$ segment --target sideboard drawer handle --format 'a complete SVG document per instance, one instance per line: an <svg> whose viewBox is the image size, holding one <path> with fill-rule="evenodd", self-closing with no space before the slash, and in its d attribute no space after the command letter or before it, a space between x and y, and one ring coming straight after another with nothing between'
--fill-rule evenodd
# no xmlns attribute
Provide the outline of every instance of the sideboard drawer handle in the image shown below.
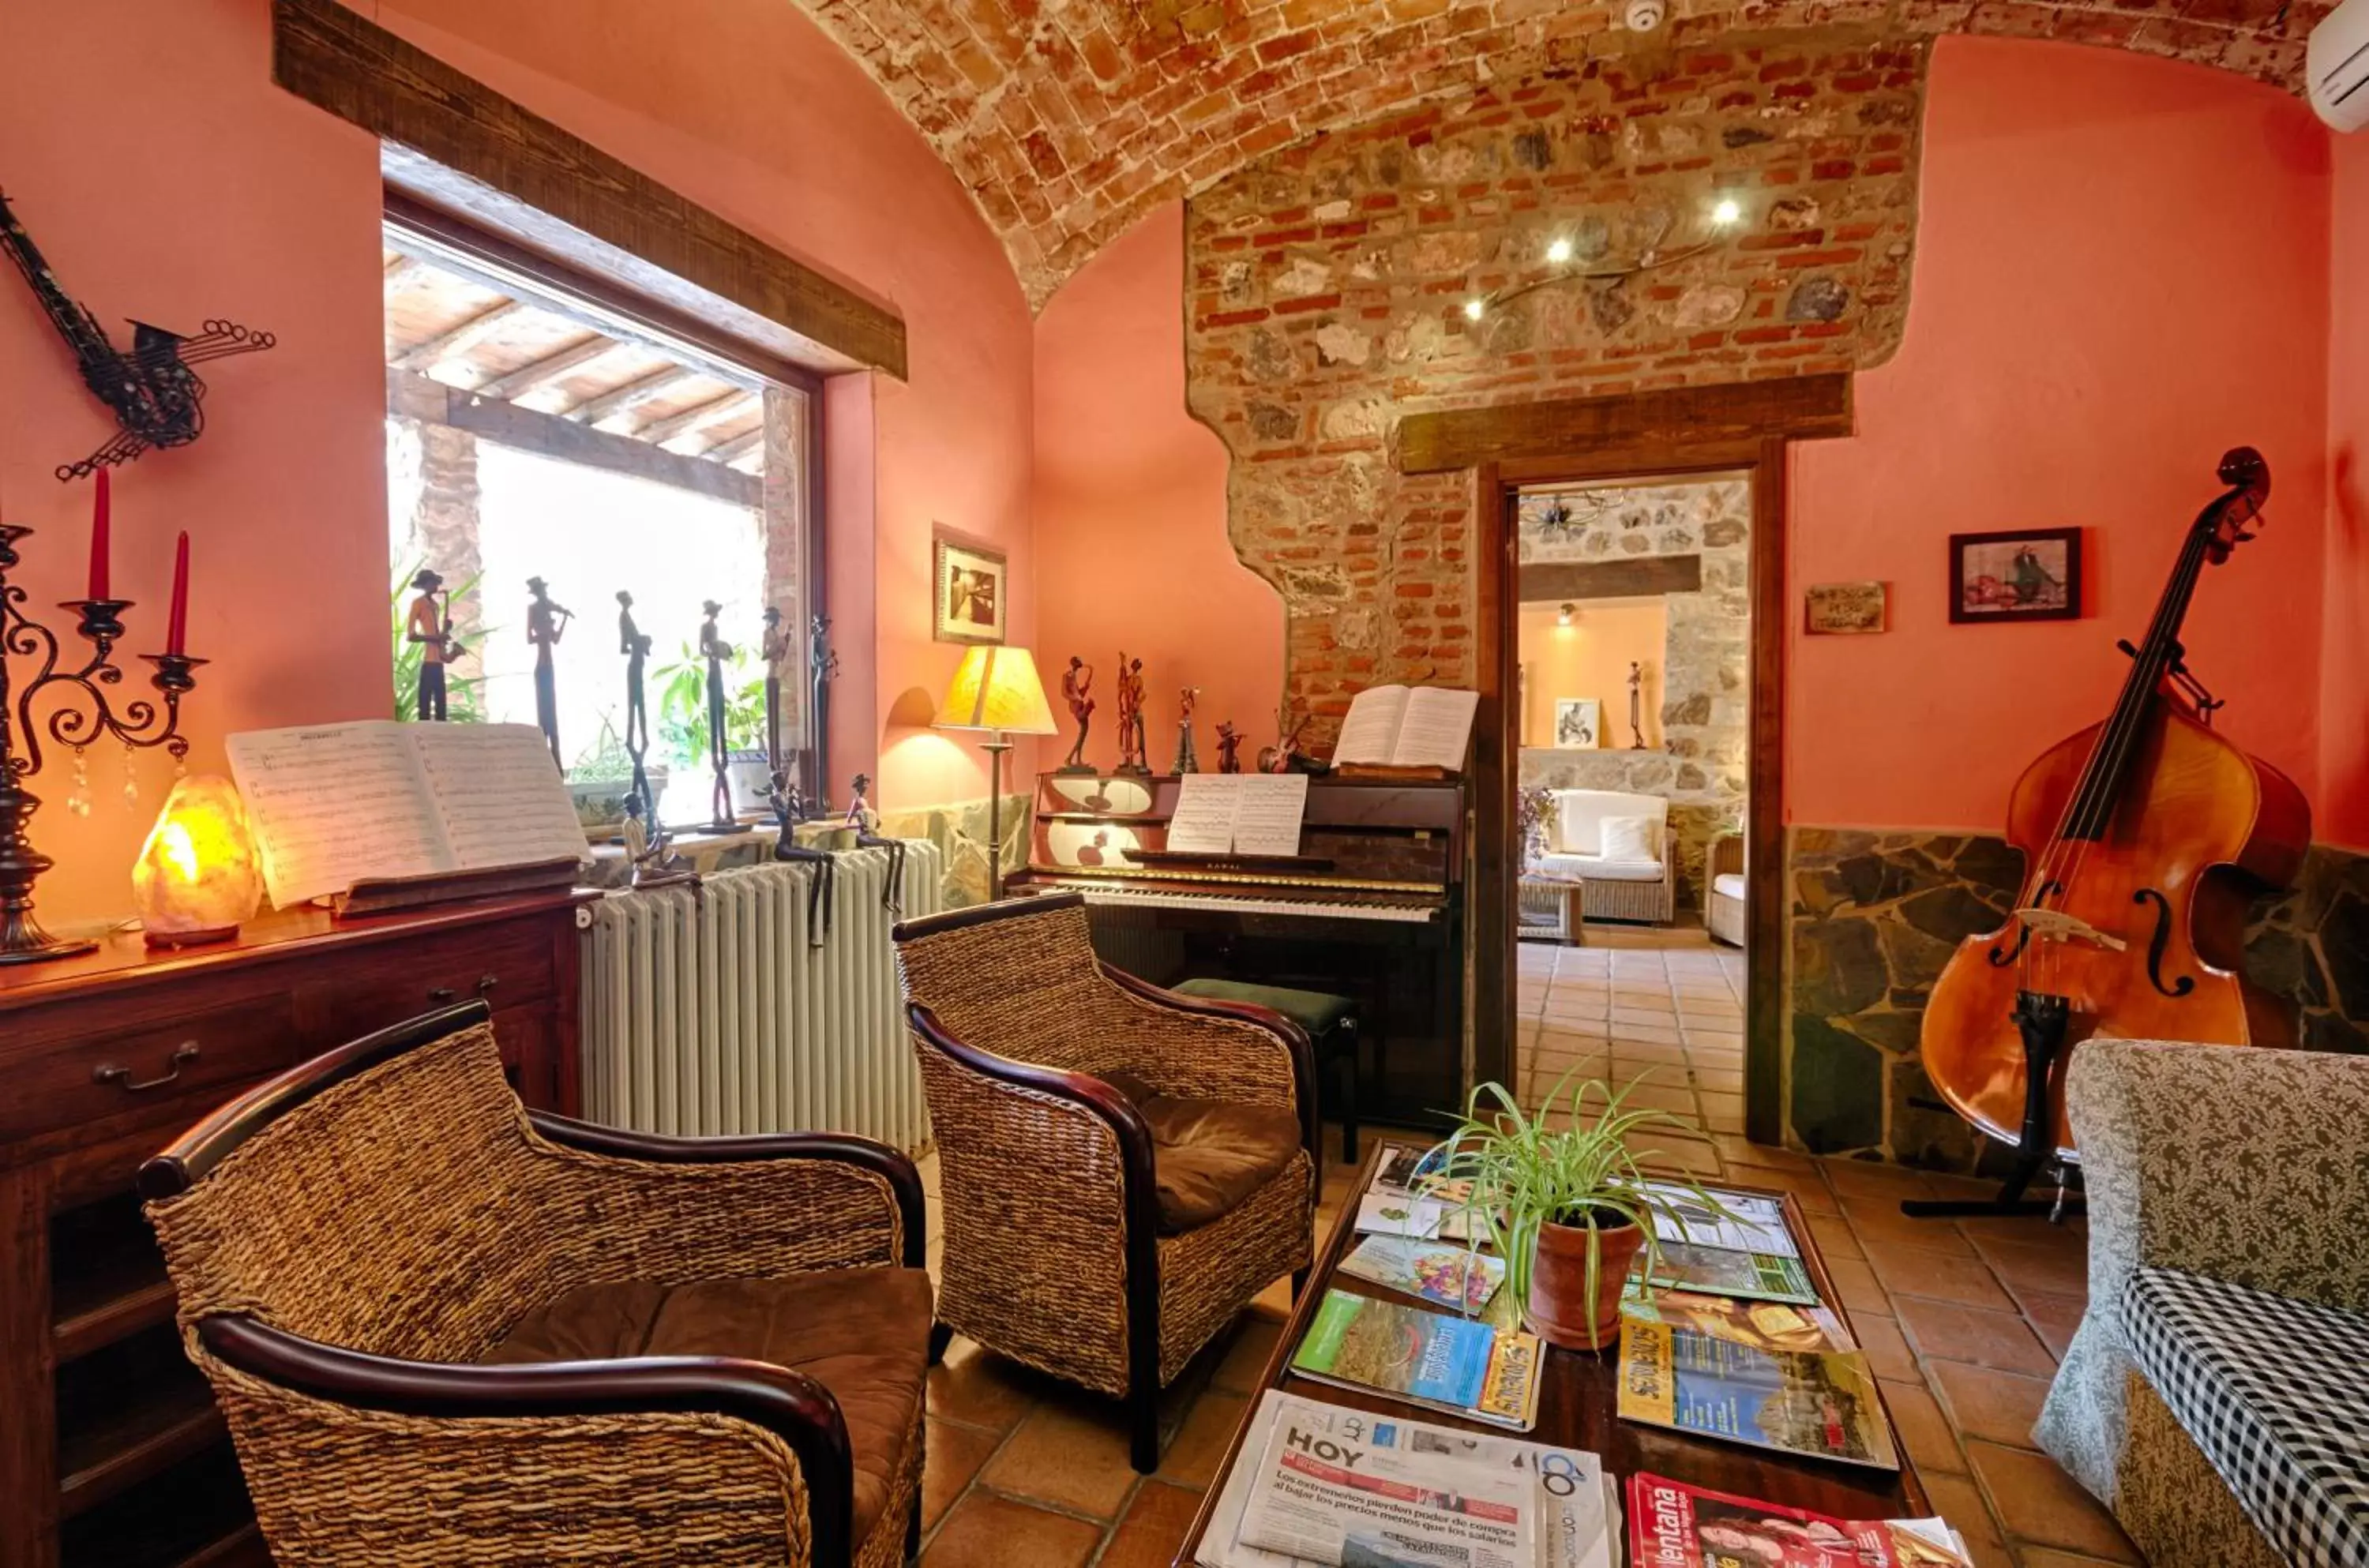
<svg viewBox="0 0 2369 1568"><path fill-rule="evenodd" d="M452 1001L458 993L453 988L441 987L432 990L429 993L430 1002L440 1005ZM489 995L498 984L497 974L488 973L482 976L475 988L476 993L481 997Z"/></svg>
<svg viewBox="0 0 2369 1568"><path fill-rule="evenodd" d="M175 1049L169 1060L168 1069L163 1075L150 1080L135 1082L131 1079L131 1069L119 1065L107 1065L95 1068L93 1074L94 1082L101 1084L113 1083L128 1093L140 1093L171 1083L177 1079L183 1067L199 1059L200 1055L200 1044L193 1040L184 1042Z"/></svg>

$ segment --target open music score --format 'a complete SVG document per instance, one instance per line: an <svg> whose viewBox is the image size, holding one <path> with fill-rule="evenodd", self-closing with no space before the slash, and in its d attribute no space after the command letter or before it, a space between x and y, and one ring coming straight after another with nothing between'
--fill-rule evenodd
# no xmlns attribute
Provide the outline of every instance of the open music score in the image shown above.
<svg viewBox="0 0 2369 1568"><path fill-rule="evenodd" d="M1294 857L1299 853L1309 784L1306 774L1189 774L1181 780L1174 808L1168 820L1165 849L1169 854L1279 858Z"/></svg>
<svg viewBox="0 0 2369 1568"><path fill-rule="evenodd" d="M590 853L568 793L538 728L522 725L406 725L382 720L243 733L227 738L226 750L254 830L271 900L278 909L347 891L358 883L583 859Z"/></svg>

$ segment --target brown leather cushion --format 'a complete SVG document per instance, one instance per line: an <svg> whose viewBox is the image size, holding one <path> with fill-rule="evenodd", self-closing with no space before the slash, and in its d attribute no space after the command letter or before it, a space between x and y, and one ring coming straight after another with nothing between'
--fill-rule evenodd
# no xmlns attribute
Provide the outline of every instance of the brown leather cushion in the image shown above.
<svg viewBox="0 0 2369 1568"><path fill-rule="evenodd" d="M1289 1109L1161 1095L1137 1077L1120 1070L1105 1078L1133 1103L1149 1127L1153 1139L1160 1232L1172 1235L1195 1229L1226 1215L1288 1166L1300 1145L1301 1130L1297 1114Z"/></svg>
<svg viewBox="0 0 2369 1568"><path fill-rule="evenodd" d="M922 1397L933 1303L929 1278L923 1271L886 1267L830 1271L782 1279L718 1280L668 1286L635 1281L578 1288L529 1314L482 1360L487 1364L612 1359L648 1356L721 1356L760 1360L811 1376L831 1392L841 1409L853 1457L853 1541L865 1541L884 1510Z"/></svg>

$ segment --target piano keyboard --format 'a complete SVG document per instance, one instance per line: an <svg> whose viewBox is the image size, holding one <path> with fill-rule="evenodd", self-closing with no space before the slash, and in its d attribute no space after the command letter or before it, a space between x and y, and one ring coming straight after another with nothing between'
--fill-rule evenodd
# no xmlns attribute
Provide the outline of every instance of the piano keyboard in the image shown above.
<svg viewBox="0 0 2369 1568"><path fill-rule="evenodd" d="M1247 915L1267 914L1311 918L1356 919L1425 923L1436 919L1439 910L1432 905L1375 901L1350 901L1346 898L1286 899L1188 892L1136 886L1090 885L1065 887L1064 890L1081 892L1089 905L1204 910Z"/></svg>

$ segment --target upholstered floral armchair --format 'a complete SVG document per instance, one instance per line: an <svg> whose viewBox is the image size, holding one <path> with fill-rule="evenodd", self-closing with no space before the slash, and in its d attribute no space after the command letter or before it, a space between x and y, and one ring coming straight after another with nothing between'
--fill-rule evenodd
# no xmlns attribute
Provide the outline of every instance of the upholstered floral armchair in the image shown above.
<svg viewBox="0 0 2369 1568"><path fill-rule="evenodd" d="M930 1300L921 1182L904 1155L858 1139L807 1134L708 1139L647 1138L524 1110L507 1084L484 1006L473 1002L361 1040L308 1062L232 1102L143 1167L140 1181L177 1289L183 1342L224 1410L266 1541L281 1568L377 1563L529 1564L576 1562L887 1567L908 1552L918 1516Z"/></svg>
<svg viewBox="0 0 2369 1568"><path fill-rule="evenodd" d="M1308 1039L1296 1024L1262 1007L1180 997L1097 961L1079 895L1019 899L906 922L896 929L898 956L939 1157L944 1242L939 1322L1001 1354L1128 1403L1136 1469L1158 1467L1158 1391L1265 1286L1310 1264L1318 1166L1314 1070Z"/></svg>

